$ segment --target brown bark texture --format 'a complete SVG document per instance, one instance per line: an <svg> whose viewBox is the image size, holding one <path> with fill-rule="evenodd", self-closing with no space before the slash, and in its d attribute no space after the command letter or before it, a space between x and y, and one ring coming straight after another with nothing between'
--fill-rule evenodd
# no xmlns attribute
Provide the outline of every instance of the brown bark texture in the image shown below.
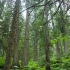
<svg viewBox="0 0 70 70"><path fill-rule="evenodd" d="M10 34L9 35L8 46L7 50L5 63L4 68L3 70L10 70L11 66L12 53L12 51L13 51L16 39L16 33L18 21L19 13L19 6L20 0L16 0L14 10L12 23L11 28Z"/></svg>

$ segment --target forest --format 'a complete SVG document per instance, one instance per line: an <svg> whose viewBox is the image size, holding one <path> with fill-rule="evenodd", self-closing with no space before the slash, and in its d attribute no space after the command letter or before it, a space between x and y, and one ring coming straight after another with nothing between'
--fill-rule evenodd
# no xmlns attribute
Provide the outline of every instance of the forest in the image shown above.
<svg viewBox="0 0 70 70"><path fill-rule="evenodd" d="M0 70L70 70L70 31L70 0L0 0Z"/></svg>

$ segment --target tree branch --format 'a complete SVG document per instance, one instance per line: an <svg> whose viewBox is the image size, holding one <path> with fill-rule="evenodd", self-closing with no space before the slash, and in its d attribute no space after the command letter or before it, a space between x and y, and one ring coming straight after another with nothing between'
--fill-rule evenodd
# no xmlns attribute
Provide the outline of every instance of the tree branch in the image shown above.
<svg viewBox="0 0 70 70"><path fill-rule="evenodd" d="M36 6L36 5L40 4L43 0L27 8L20 12L20 14L26 10Z"/></svg>
<svg viewBox="0 0 70 70"><path fill-rule="evenodd" d="M55 16L59 9L62 3L62 0L58 7L56 11L54 12L52 16ZM49 22L52 18L49 19L49 20L42 24L44 25Z"/></svg>

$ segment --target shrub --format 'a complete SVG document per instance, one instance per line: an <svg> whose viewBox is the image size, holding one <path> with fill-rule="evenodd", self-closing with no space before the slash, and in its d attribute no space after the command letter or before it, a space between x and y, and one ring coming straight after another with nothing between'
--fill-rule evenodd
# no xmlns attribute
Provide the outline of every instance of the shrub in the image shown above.
<svg viewBox="0 0 70 70"><path fill-rule="evenodd" d="M5 62L5 59L2 57L0 57L0 67L3 67Z"/></svg>
<svg viewBox="0 0 70 70"><path fill-rule="evenodd" d="M29 69L30 70L45 70L45 67L40 67L38 63L32 60L31 60L28 65Z"/></svg>

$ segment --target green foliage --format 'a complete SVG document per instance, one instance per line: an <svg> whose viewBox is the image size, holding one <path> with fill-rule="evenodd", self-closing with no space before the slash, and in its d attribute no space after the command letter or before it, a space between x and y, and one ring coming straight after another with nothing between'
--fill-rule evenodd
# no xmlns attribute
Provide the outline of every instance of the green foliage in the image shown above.
<svg viewBox="0 0 70 70"><path fill-rule="evenodd" d="M38 63L41 67L45 66L46 62L45 59L45 55L42 56L38 58Z"/></svg>
<svg viewBox="0 0 70 70"><path fill-rule="evenodd" d="M58 9L56 8L57 6L55 8L55 4L50 5L49 4L53 1L51 0L49 0L48 5L49 5L49 9L48 14L48 19L52 18L51 19L49 23L48 21L49 25L49 33L50 41L50 45L54 49L51 49L51 47L49 49L51 50L50 54L51 52L51 59L52 57L50 64L52 70L70 70L69 67L70 69L70 54L68 55L62 56L64 53L59 56L59 59L57 59L55 55L56 55L55 47L57 46L53 46L53 45L57 43L58 40L58 45L60 50L60 54L63 50L64 52L64 46L62 44L64 39L67 44L69 50L70 48L70 44L67 43L70 41L70 36L67 35L70 35L70 23L69 25L70 21L70 17L67 17L68 14L64 14L64 17L63 17L59 14L62 12L64 13L65 10L63 8L63 12L60 8L53 17L53 19L51 15ZM38 47L38 54L39 52L38 61L36 62L32 60L30 61L29 62L28 66L24 67L23 70L45 70L45 67L44 66L46 65L45 56L45 25L42 25L45 23L44 14L44 7L41 6L42 7L35 7L33 10L33 12L30 10L32 10L32 8L29 9L31 12L30 11L31 16L30 15L28 15L33 18L30 18L30 31L29 35L30 33L29 42L29 54L30 54L28 58L28 60L33 59L34 53L33 49L34 43L33 39L34 37L35 30L37 31L38 45L37 43ZM1 56L2 53L4 57L5 56L6 56L5 54L7 53L5 52L8 46L8 37L11 25L12 19L13 15L12 17L13 12L14 2L11 3L9 2L13 0L11 0L8 2L7 2L4 0L2 0L6 2L4 6L4 3L1 3L0 5L1 9L0 24L0 47L1 45L0 52L0 56ZM18 29L19 35L18 37L19 41L18 43L19 59L22 59L22 52L24 51L22 51L24 43L23 45L23 43L25 35L25 23L26 23L24 19L23 18L22 12L21 15L19 17L19 24L20 22ZM65 26L66 33L63 37L62 32L61 34L63 23ZM5 61L3 57L0 57L0 61L0 66L3 66ZM32 0L34 1L28 0L31 2L29 2L32 6L35 2L36 3L41 0ZM19 63L21 67L21 60L19 60ZM55 24L53 25L54 24L50 25L52 20L53 23ZM11 64L12 66L13 59L11 60ZM4 52L4 54L3 54L1 50L5 51ZM42 4L43 6L44 1L45 0L43 0ZM36 16L35 18L34 16L34 12ZM22 11L21 9L20 7L20 11ZM65 0L63 1L67 2ZM62 7L64 6L62 5L61 5ZM40 5L40 3L38 4ZM51 9L51 13L50 11ZM32 22L34 23L31 23Z"/></svg>
<svg viewBox="0 0 70 70"><path fill-rule="evenodd" d="M23 70L30 70L28 66L26 66L21 68L23 68Z"/></svg>
<svg viewBox="0 0 70 70"><path fill-rule="evenodd" d="M62 67L65 68L70 68L70 56L69 56L65 55L67 56L61 58L62 63Z"/></svg>
<svg viewBox="0 0 70 70"><path fill-rule="evenodd" d="M28 66L24 67L23 70L45 70L45 68L44 67L40 67L38 63L32 60L30 61L29 62Z"/></svg>
<svg viewBox="0 0 70 70"><path fill-rule="evenodd" d="M51 59L51 69L54 70L70 70L70 56L66 55L65 56L58 59L54 58Z"/></svg>
<svg viewBox="0 0 70 70"><path fill-rule="evenodd" d="M37 64L38 63L31 60L28 65L31 70L36 70L38 66L39 68L39 65Z"/></svg>
<svg viewBox="0 0 70 70"><path fill-rule="evenodd" d="M66 55L65 56L58 59L53 57L54 58L52 58L50 63L52 64L50 65L52 70L70 70L70 56ZM43 66L41 66L36 62L32 60L30 61L29 62L28 66L24 67L23 70L45 70L45 65Z"/></svg>
<svg viewBox="0 0 70 70"><path fill-rule="evenodd" d="M5 60L3 57L0 57L0 66L4 66Z"/></svg>
<svg viewBox="0 0 70 70"><path fill-rule="evenodd" d="M56 44L57 40L58 41L62 42L63 40L68 41L70 38L68 35L65 35L64 37L61 35L60 35L55 39L53 39L50 41L51 45Z"/></svg>
<svg viewBox="0 0 70 70"><path fill-rule="evenodd" d="M53 39L55 40L51 40L51 43L52 45L56 43L57 41L57 39Z"/></svg>

